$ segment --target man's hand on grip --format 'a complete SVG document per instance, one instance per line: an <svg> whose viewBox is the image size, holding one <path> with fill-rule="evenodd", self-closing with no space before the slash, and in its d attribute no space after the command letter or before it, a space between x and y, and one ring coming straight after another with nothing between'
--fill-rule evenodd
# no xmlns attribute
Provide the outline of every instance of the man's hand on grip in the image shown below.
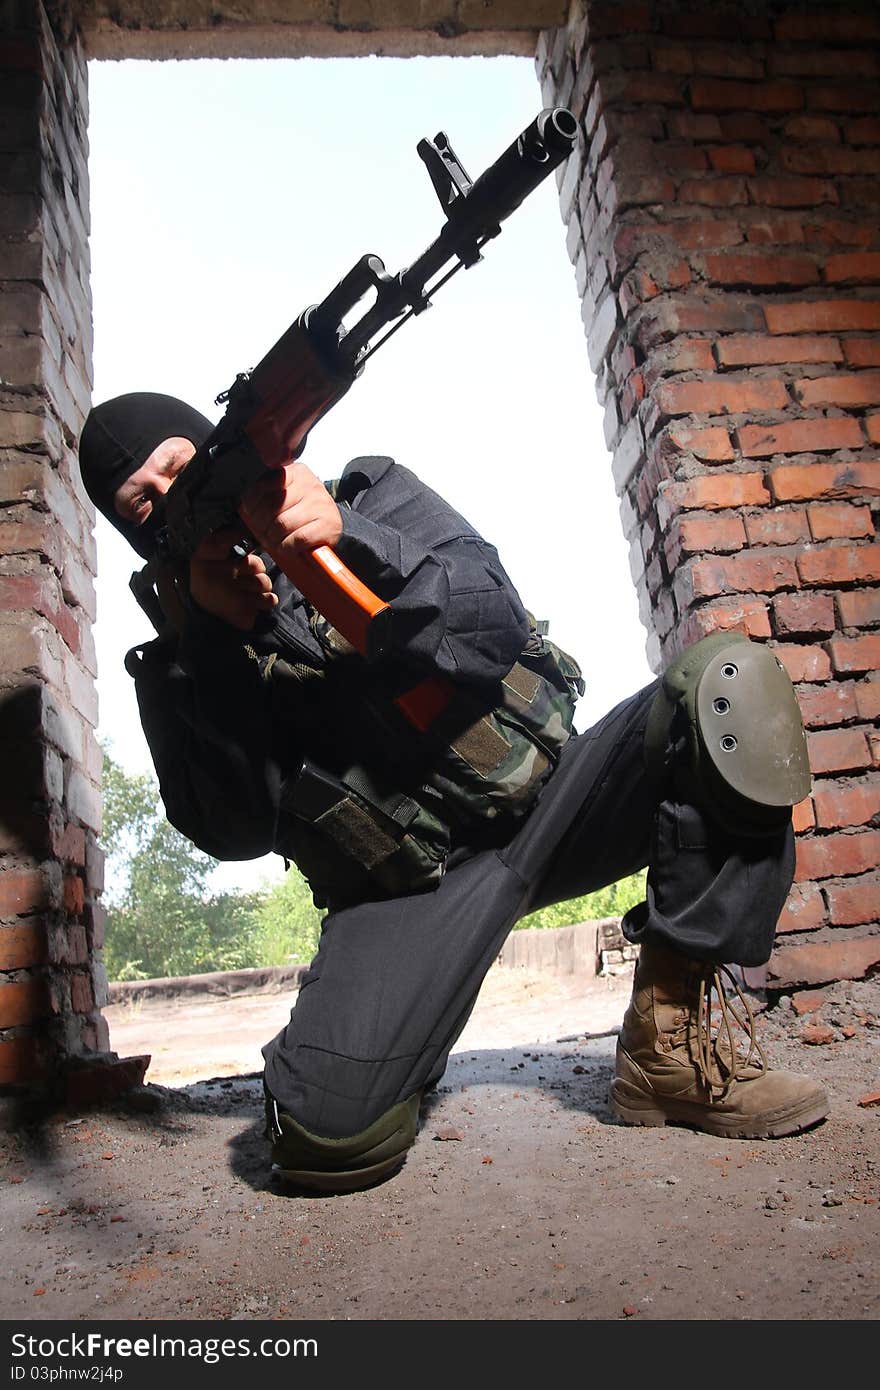
<svg viewBox="0 0 880 1390"><path fill-rule="evenodd" d="M232 553L232 547L243 538L233 529L224 529L211 534L200 543L190 562L190 595L200 608L241 631L251 631L258 616L271 611L278 602L262 559L256 554L237 555Z"/></svg>
<svg viewBox="0 0 880 1390"><path fill-rule="evenodd" d="M292 462L262 479L249 490L242 501L239 513L260 546L281 564L284 553L292 553L298 556L324 545L335 547L342 534L342 523L339 509L324 485L307 466L299 462Z"/></svg>

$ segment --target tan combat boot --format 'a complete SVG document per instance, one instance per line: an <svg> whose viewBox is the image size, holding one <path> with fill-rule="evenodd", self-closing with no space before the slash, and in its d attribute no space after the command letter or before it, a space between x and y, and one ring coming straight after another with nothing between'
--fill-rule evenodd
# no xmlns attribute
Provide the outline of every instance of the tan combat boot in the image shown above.
<svg viewBox="0 0 880 1390"><path fill-rule="evenodd" d="M778 1137L796 1133L823 1120L830 1109L824 1087L805 1077L783 1071L771 1071L755 1035L753 1014L748 1002L727 968L693 960L648 943L641 946L631 998L617 1043L616 1072L611 1090L613 1111L624 1123L653 1126L679 1122L721 1137L740 1138ZM745 1057L736 1051L734 1029L744 1032L748 1045ZM712 990L718 995L717 1028L713 1031ZM722 972L733 986L733 998L726 997Z"/></svg>

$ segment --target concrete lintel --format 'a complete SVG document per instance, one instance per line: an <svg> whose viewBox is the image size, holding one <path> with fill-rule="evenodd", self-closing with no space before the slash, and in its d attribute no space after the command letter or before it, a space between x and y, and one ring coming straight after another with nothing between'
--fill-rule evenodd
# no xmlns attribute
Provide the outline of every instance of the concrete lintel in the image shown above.
<svg viewBox="0 0 880 1390"><path fill-rule="evenodd" d="M87 58L105 60L179 60L248 58L252 59L358 57L513 56L534 57L540 30L470 30L448 34L444 28L370 30L335 27L327 24L258 26L224 25L209 29L122 29L107 19L83 29Z"/></svg>

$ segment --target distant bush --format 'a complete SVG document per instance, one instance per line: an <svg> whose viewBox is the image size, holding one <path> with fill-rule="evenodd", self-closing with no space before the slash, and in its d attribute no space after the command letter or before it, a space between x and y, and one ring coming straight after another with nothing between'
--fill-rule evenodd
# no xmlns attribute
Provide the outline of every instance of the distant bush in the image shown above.
<svg viewBox="0 0 880 1390"><path fill-rule="evenodd" d="M645 899L645 870L589 894L541 909L520 920L516 929L537 928L554 928L591 920L620 916Z"/></svg>

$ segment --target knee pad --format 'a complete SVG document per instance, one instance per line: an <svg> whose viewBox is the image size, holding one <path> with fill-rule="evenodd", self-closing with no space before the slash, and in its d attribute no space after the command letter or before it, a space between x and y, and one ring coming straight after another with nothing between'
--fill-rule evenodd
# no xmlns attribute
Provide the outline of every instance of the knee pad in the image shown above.
<svg viewBox="0 0 880 1390"><path fill-rule="evenodd" d="M789 822L791 808L809 794L811 780L805 734L795 692L786 671L770 649L736 632L713 633L685 650L666 670L649 714L645 742L648 770L660 780L670 780L677 794L696 803L725 828L737 835L758 836L775 834Z"/></svg>
<svg viewBox="0 0 880 1390"><path fill-rule="evenodd" d="M279 1107L264 1084L266 1112L267 1136L271 1141L273 1169L279 1176L300 1187L330 1193L341 1193L365 1188L393 1174L402 1164L417 1134L421 1091L391 1108L359 1134L337 1138L327 1138L311 1133Z"/></svg>

